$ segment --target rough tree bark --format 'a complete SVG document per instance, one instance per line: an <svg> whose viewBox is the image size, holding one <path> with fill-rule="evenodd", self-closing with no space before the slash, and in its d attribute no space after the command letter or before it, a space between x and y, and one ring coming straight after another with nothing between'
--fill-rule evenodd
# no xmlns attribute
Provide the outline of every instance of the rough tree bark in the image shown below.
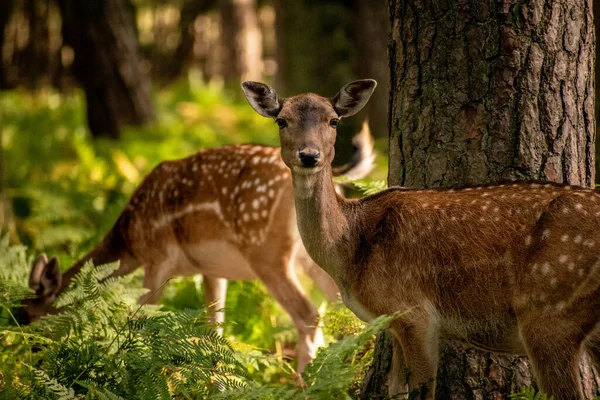
<svg viewBox="0 0 600 400"><path fill-rule="evenodd" d="M524 180L537 179L587 186L594 185L594 38L592 0L564 0L548 2L541 0L463 0L433 1L389 0L392 35L390 46L391 86L390 95L390 139L389 184L416 187L445 187L485 183L514 179ZM437 384L437 398L500 399L531 382L531 372L525 358L485 353L447 342L442 348ZM587 397L595 397L598 393L599 378L589 366L582 364L581 373ZM363 398L375 398L386 388L376 387L366 380ZM379 339L378 352L392 352L391 347ZM371 370L370 377L385 373L385 365Z"/></svg>
<svg viewBox="0 0 600 400"><path fill-rule="evenodd" d="M222 57L222 72L225 82L239 84L240 81L247 80L262 81L262 36L258 25L257 8L256 0L220 0L219 4L221 19Z"/></svg>
<svg viewBox="0 0 600 400"><path fill-rule="evenodd" d="M150 92L150 84L148 76L140 71L138 51L139 45L137 37L132 7L127 0L92 0L88 1L58 0L63 22L63 41L75 50L75 58L73 64L73 72L83 87L86 95L88 122L92 135L118 138L120 124L140 124L150 121L154 115Z"/></svg>

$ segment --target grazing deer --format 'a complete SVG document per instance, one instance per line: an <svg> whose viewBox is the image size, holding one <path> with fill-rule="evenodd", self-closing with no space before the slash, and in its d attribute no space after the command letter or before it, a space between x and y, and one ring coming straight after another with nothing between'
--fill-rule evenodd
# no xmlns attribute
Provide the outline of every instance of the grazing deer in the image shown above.
<svg viewBox="0 0 600 400"><path fill-rule="evenodd" d="M25 323L57 310L53 306L54 300L69 284L85 263L91 260L97 265L120 260L120 265L114 276L129 274L141 265L145 268L144 287L150 291L140 299L141 303L158 301L163 283L173 276L203 274L207 303L217 310L224 309L227 280L261 279L268 290L292 318L298 331L298 368L300 372L314 356L317 348L322 342L322 334L317 325L317 310L307 297L298 281L292 261L296 250L308 274L333 301L337 299L337 288L331 278L307 256L298 235L294 209L293 192L289 169L282 162L279 148L257 145L232 145L205 151L180 160L162 162L144 179L113 227L100 244L62 275L56 257L50 260L43 254L34 261L28 285L38 294L34 299L24 301L20 311L21 320ZM354 139L355 153L350 163L336 170L334 174L363 177L371 170L374 157L372 139L366 124ZM213 318L215 322L223 322L223 314L219 312Z"/></svg>
<svg viewBox="0 0 600 400"><path fill-rule="evenodd" d="M346 199L336 194L332 181L332 162L338 121L359 111L369 99L377 83L372 79L348 83L332 100L311 93L280 99L272 88L257 82L244 82L242 86L250 105L261 115L275 119L279 127L282 157L292 174L299 233L308 253L338 283L344 304L365 322L383 314L406 313L389 327L395 340L393 365L389 385L391 394L420 390L423 397L433 400L440 339L462 340L484 350L528 355L541 390L559 400L584 398L577 370L581 351L587 351L598 369L600 365L600 250L600 196L595 190L554 184L524 183L456 189L415 190L392 188L362 199Z"/></svg>

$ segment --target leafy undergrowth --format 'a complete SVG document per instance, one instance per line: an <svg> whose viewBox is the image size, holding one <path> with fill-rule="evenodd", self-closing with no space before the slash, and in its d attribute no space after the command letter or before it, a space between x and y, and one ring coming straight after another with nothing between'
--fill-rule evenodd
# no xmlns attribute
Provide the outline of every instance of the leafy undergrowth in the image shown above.
<svg viewBox="0 0 600 400"><path fill-rule="evenodd" d="M137 305L137 298L146 291L135 284L136 275L119 278L107 278L118 265L85 266L68 289L59 297L57 305L65 308L63 313L47 317L29 326L18 326L13 316L13 310L22 298L30 294L24 283L30 260L23 246L8 247L8 238L3 238L0 244L0 334L0 399L156 399L177 398L198 399L213 398L236 399L309 399L353 398L356 394L361 377L370 360L369 352L373 344L373 335L389 323L390 317L380 318L366 328L358 323L349 324L347 311L339 306L329 313L329 334L339 335L343 326L345 337L318 352L318 356L299 379L290 365L280 357L247 345L220 337L207 325L204 312L196 310L163 311L153 307Z"/></svg>

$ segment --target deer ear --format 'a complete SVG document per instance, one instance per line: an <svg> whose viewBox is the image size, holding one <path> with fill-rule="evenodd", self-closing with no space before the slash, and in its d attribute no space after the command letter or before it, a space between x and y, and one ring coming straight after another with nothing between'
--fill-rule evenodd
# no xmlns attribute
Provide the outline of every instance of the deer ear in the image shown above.
<svg viewBox="0 0 600 400"><path fill-rule="evenodd" d="M62 274L60 270L58 260L54 257L48 261L46 254L42 254L34 261L29 279L29 287L40 297L48 298L55 294L58 290L62 283Z"/></svg>
<svg viewBox="0 0 600 400"><path fill-rule="evenodd" d="M363 108L371 96L377 85L377 81L370 79L365 79L352 82L343 87L337 95L332 100L336 113L341 117L346 117L354 115Z"/></svg>
<svg viewBox="0 0 600 400"><path fill-rule="evenodd" d="M273 88L263 83L251 81L246 81L242 83L242 88L249 103L256 112L265 117L276 118L282 107L282 102Z"/></svg>

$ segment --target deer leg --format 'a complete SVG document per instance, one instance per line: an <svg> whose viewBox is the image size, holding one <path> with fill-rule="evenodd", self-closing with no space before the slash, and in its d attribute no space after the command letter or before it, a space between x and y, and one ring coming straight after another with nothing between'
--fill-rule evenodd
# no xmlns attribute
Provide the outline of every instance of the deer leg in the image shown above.
<svg viewBox="0 0 600 400"><path fill-rule="evenodd" d="M297 368L298 372L302 372L306 365L315 357L317 348L324 343L321 330L318 326L318 313L316 308L310 301L302 288L292 267L289 255L282 255L278 257L270 257L269 262L261 261L254 262L258 265L254 270L257 275L263 282L268 290L291 317L297 329L298 333Z"/></svg>
<svg viewBox="0 0 600 400"><path fill-rule="evenodd" d="M538 318L532 317L530 323L520 324L520 332L533 368L535 376L541 391L549 396L553 396L555 400L578 400L584 398L578 371L582 338L581 331L577 325L564 320L554 319L550 321L543 321L538 312Z"/></svg>
<svg viewBox="0 0 600 400"><path fill-rule="evenodd" d="M151 265L146 265L144 269L144 274L143 287L149 289L149 292L141 296L139 300L139 304L156 304L159 300L165 284L167 280L171 278L167 264L155 264Z"/></svg>
<svg viewBox="0 0 600 400"><path fill-rule="evenodd" d="M207 309L208 319L209 324L215 325L217 331L221 336L223 333L224 311L228 281L223 278L215 278L204 275L203 280L205 292L205 301Z"/></svg>
<svg viewBox="0 0 600 400"><path fill-rule="evenodd" d="M439 351L439 341L436 329L428 326L426 316L422 318L415 314L410 317L418 317L409 321L401 320L392 324L390 328L395 337L394 344L394 351L391 375L389 381L389 395L400 395L406 392L407 385L409 398L428 399L434 398Z"/></svg>

